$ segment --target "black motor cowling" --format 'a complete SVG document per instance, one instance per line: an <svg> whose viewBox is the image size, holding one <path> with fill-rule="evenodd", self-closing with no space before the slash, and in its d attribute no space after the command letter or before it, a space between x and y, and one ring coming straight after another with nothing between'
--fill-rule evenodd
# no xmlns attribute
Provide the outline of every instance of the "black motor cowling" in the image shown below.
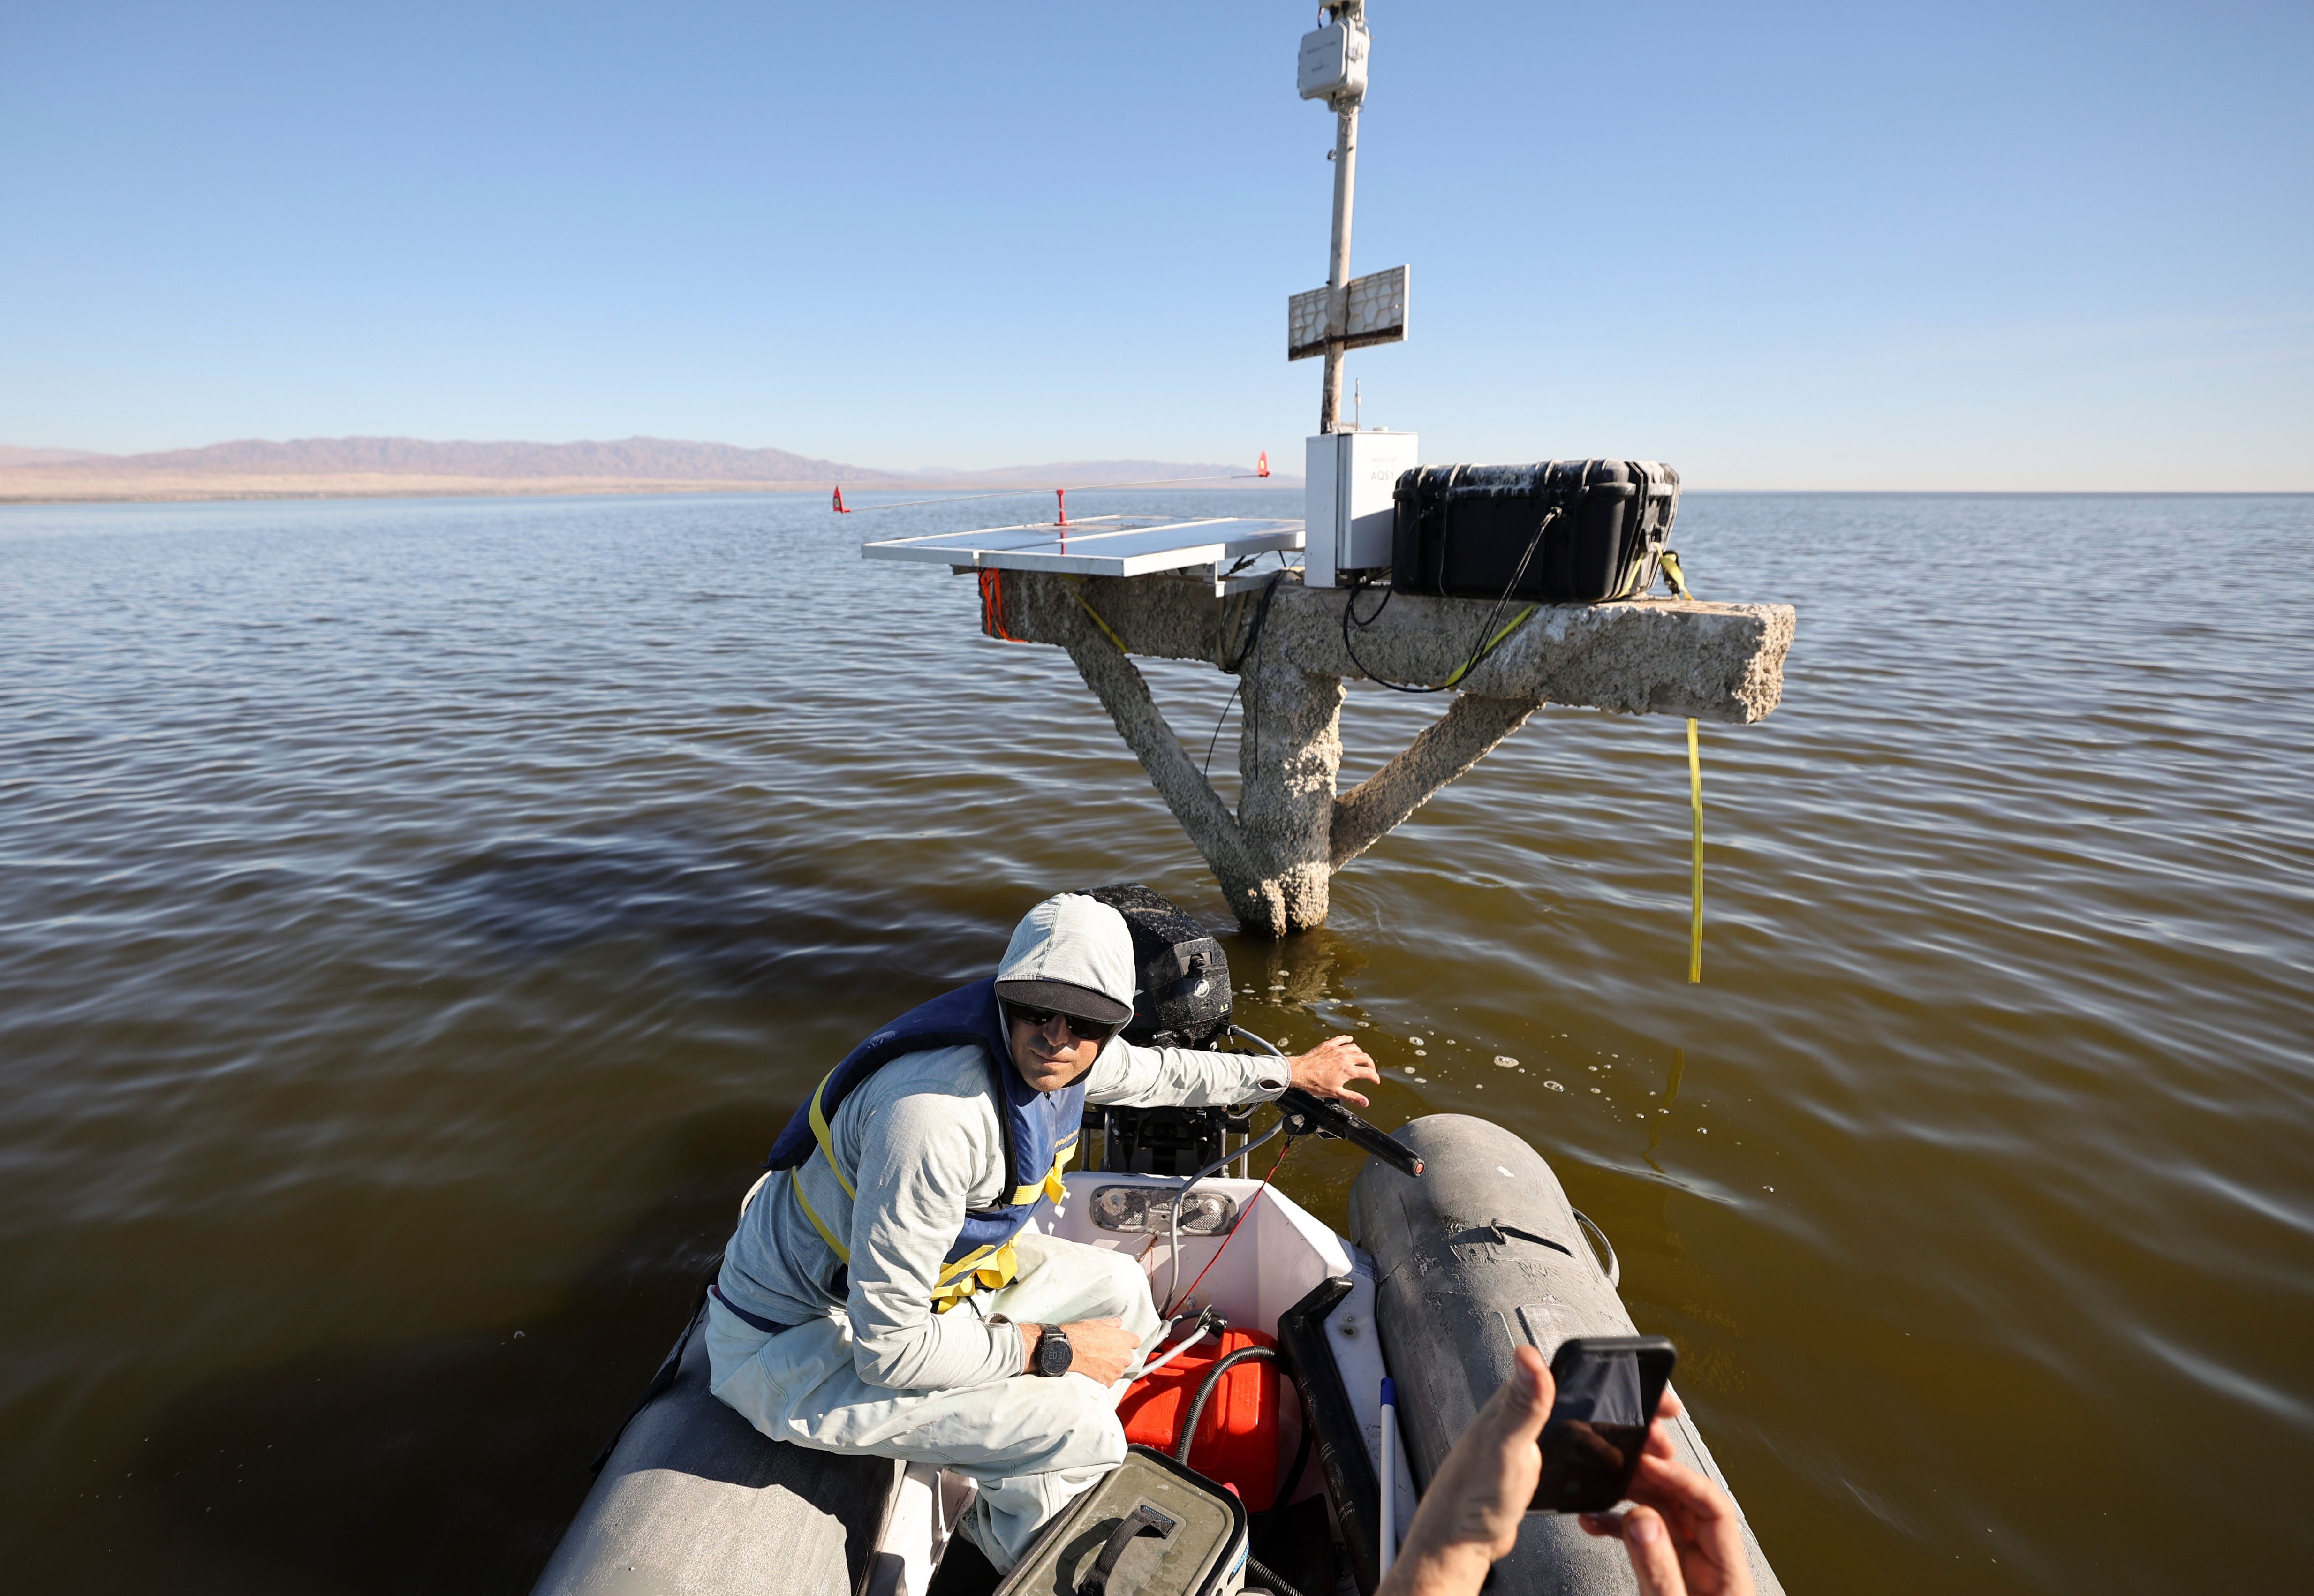
<svg viewBox="0 0 2314 1596"><path fill-rule="evenodd" d="M1229 1034L1232 992L1226 957L1218 941L1177 905L1141 884L1108 885L1088 890L1083 894L1114 908L1123 916L1133 939L1137 985L1134 1016L1123 1033L1127 1041L1144 1046L1212 1047Z"/></svg>
<svg viewBox="0 0 2314 1596"><path fill-rule="evenodd" d="M1212 1047L1226 1040L1230 1028L1232 992L1226 958L1218 942L1177 905L1141 884L1117 884L1087 890L1086 895L1119 911L1132 936L1135 967L1135 1016L1123 1033L1127 1041L1145 1046ZM1100 1125L1104 1133L1102 1168L1175 1176L1193 1175L1222 1157L1225 1129L1244 1133L1248 1121L1219 1108L1155 1107L1094 1110L1087 1121Z"/></svg>

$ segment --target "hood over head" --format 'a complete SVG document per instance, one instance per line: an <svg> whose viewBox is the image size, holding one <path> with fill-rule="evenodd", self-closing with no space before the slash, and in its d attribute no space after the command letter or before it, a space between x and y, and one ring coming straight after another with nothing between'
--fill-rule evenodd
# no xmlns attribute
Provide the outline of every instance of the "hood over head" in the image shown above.
<svg viewBox="0 0 2314 1596"><path fill-rule="evenodd" d="M1115 909L1082 895L1061 894L1039 903L1018 923L997 972L994 989L998 998L1033 1008L1051 1010L1103 1025L1121 1025L1131 1018L1137 979L1131 937L1123 916Z"/></svg>

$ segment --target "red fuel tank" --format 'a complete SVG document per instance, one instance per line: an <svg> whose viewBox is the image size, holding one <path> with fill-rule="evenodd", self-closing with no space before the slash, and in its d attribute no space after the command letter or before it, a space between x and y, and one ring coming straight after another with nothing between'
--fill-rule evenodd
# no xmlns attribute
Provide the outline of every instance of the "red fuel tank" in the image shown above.
<svg viewBox="0 0 2314 1596"><path fill-rule="evenodd" d="M1271 1508L1277 1486L1280 1387L1279 1366L1274 1358L1248 1359L1226 1371L1206 1406L1187 1462L1209 1478L1233 1486L1250 1512ZM1275 1338L1259 1332L1229 1330L1218 1340L1207 1336L1158 1371L1134 1382L1117 1407L1127 1441L1173 1453L1196 1393L1217 1362L1231 1354L1253 1345L1275 1350Z"/></svg>

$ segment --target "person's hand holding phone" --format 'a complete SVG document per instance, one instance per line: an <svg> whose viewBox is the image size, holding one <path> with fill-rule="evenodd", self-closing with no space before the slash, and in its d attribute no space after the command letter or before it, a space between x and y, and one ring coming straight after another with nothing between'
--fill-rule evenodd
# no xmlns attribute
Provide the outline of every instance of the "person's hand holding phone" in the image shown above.
<svg viewBox="0 0 2314 1596"><path fill-rule="evenodd" d="M1377 1588L1376 1596L1476 1596L1493 1562L1511 1553L1542 1475L1541 1434L1558 1398L1557 1382L1535 1349L1520 1347L1513 1372L1456 1441L1425 1493L1391 1568ZM1577 1520L1590 1534L1622 1539L1643 1596L1756 1596L1739 1516L1731 1499L1703 1475L1680 1462L1663 1422L1683 1414L1676 1398L1664 1389L1627 1493L1633 1505L1616 1512L1583 1514Z"/></svg>
<svg viewBox="0 0 2314 1596"><path fill-rule="evenodd" d="M1578 1521L1590 1534L1622 1540L1643 1596L1755 1596L1738 1512L1731 1498L1702 1474L1679 1462L1663 1423L1684 1411L1668 1389L1662 1396L1640 1461L1627 1493L1632 1505L1617 1512L1581 1515Z"/></svg>
<svg viewBox="0 0 2314 1596"><path fill-rule="evenodd" d="M1555 1398L1555 1380L1538 1352L1529 1345L1515 1351L1514 1371L1453 1444L1423 1496L1391 1566L1376 1589L1376 1596L1468 1596L1478 1591L1493 1562L1512 1551L1540 1476L1541 1464L1538 1441Z"/></svg>

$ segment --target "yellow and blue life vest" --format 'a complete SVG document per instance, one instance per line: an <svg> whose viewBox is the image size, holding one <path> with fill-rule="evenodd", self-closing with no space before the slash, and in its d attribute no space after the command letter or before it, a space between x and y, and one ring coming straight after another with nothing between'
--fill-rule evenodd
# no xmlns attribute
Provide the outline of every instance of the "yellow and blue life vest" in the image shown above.
<svg viewBox="0 0 2314 1596"><path fill-rule="evenodd" d="M962 1045L979 1045L987 1060L990 1089L1002 1125L1011 1187L1008 1200L967 1212L932 1296L935 1311L945 1311L967 1295L1011 1283L1018 1267L1012 1243L1044 1203L1063 1197L1062 1170L1075 1153L1086 1095L1083 1079L1057 1092L1038 1093L1011 1065L1004 1021L991 977L937 997L874 1032L833 1070L779 1136L766 1163L771 1170L787 1169L798 1205L841 1263L849 1267L850 1249L810 1205L799 1173L816 1152L825 1158L848 1197L856 1194L835 1156L830 1123L846 1097L884 1064L907 1054Z"/></svg>

